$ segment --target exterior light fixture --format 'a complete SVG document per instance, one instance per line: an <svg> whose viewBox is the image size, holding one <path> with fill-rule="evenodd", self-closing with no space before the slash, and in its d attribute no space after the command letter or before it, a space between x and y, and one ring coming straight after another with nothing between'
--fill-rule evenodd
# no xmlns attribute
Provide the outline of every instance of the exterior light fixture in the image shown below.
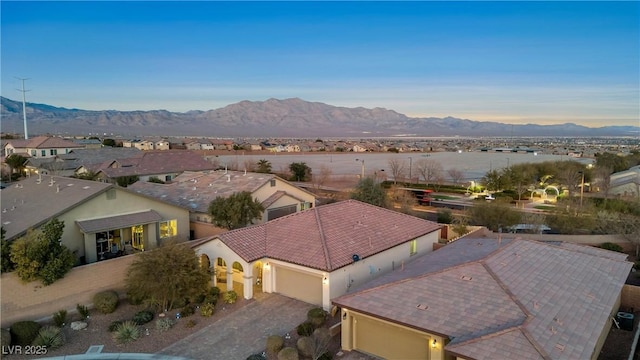
<svg viewBox="0 0 640 360"><path fill-rule="evenodd" d="M432 348L435 348L437 344L437 340L435 338L432 343Z"/></svg>
<svg viewBox="0 0 640 360"><path fill-rule="evenodd" d="M328 283L328 279L325 275L323 278L323 281L322 281L324 285L327 285Z"/></svg>
<svg viewBox="0 0 640 360"><path fill-rule="evenodd" d="M347 314L345 311L342 316L342 319L345 320L347 319Z"/></svg>
<svg viewBox="0 0 640 360"><path fill-rule="evenodd" d="M265 268L268 269L270 268L270 263L268 262L265 263Z"/></svg>

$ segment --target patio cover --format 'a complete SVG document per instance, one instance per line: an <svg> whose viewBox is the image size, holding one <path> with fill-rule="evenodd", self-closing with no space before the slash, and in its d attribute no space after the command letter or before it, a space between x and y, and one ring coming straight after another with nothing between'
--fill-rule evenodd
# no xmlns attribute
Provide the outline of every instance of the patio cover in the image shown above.
<svg viewBox="0 0 640 360"><path fill-rule="evenodd" d="M156 211L152 210L140 212L95 219L80 221L76 221L83 233L93 233L115 229L130 227L136 225L142 225L160 221L162 218Z"/></svg>

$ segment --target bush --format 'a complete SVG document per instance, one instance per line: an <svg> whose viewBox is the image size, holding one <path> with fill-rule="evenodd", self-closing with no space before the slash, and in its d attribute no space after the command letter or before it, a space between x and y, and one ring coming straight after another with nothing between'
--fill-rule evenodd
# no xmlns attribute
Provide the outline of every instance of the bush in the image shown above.
<svg viewBox="0 0 640 360"><path fill-rule="evenodd" d="M324 309L320 308L313 308L308 311L307 316L309 322L316 328L320 327L324 324L326 319L327 313Z"/></svg>
<svg viewBox="0 0 640 360"><path fill-rule="evenodd" d="M193 315L195 312L195 307L191 305L187 305L183 307L180 312L181 317L187 317Z"/></svg>
<svg viewBox="0 0 640 360"><path fill-rule="evenodd" d="M64 335L59 327L53 326L45 326L39 330L38 334L32 344L36 346L43 346L49 349L55 349L64 345L65 341Z"/></svg>
<svg viewBox="0 0 640 360"><path fill-rule="evenodd" d="M305 321L297 326L296 330L298 335L308 337L306 336L310 336L314 332L314 327L312 323L308 321Z"/></svg>
<svg viewBox="0 0 640 360"><path fill-rule="evenodd" d="M252 354L245 359L248 360L263 360L266 358L261 355L263 354Z"/></svg>
<svg viewBox="0 0 640 360"><path fill-rule="evenodd" d="M144 297L142 297L136 296L127 291L127 299L129 303L129 304L137 306L142 304L144 300Z"/></svg>
<svg viewBox="0 0 640 360"><path fill-rule="evenodd" d="M453 220L452 213L450 209L439 209L437 212L437 222L440 223L447 224L451 224Z"/></svg>
<svg viewBox="0 0 640 360"><path fill-rule="evenodd" d="M331 353L329 352L325 352L317 359L320 360L333 360L333 357Z"/></svg>
<svg viewBox="0 0 640 360"><path fill-rule="evenodd" d="M228 304L232 304L236 302L237 300L237 294L235 291L231 290L231 291L226 292L223 297L224 302Z"/></svg>
<svg viewBox="0 0 640 360"><path fill-rule="evenodd" d="M117 328L124 322L120 320L114 320L116 321L112 321L109 326L108 329L109 332L113 332L117 330Z"/></svg>
<svg viewBox="0 0 640 360"><path fill-rule="evenodd" d="M185 327L188 328L193 328L197 323L194 319L190 319L185 323Z"/></svg>
<svg viewBox="0 0 640 360"><path fill-rule="evenodd" d="M67 317L67 311L63 309L62 309L52 315L53 320L56 326L58 327L62 327L65 325Z"/></svg>
<svg viewBox="0 0 640 360"><path fill-rule="evenodd" d="M267 337L267 339L266 348L269 353L274 354L278 353L283 347L284 345L284 340L282 336L274 335Z"/></svg>
<svg viewBox="0 0 640 360"><path fill-rule="evenodd" d="M23 347L30 345L34 341L37 336L41 326L40 324L34 321L21 321L13 324L10 328L10 333L13 345L19 345Z"/></svg>
<svg viewBox="0 0 640 360"><path fill-rule="evenodd" d="M95 294L93 298L93 304L95 309L104 314L108 314L114 312L118 305L119 297L117 292L112 290L107 290Z"/></svg>
<svg viewBox="0 0 640 360"><path fill-rule="evenodd" d="M83 319L87 319L89 316L89 310L86 305L77 304L76 307L76 309L78 313L81 317Z"/></svg>
<svg viewBox="0 0 640 360"><path fill-rule="evenodd" d="M1 345L3 349L5 349L11 345L11 334L9 330L2 328L0 330L0 337L1 341L0 345Z"/></svg>
<svg viewBox="0 0 640 360"><path fill-rule="evenodd" d="M623 252L623 248L620 245L609 242L606 242L602 244L601 243L600 248L607 250L618 252Z"/></svg>
<svg viewBox="0 0 640 360"><path fill-rule="evenodd" d="M138 327L136 323L132 321L125 321L117 326L115 331L112 336L115 341L119 343L127 343L135 341L139 338L140 334Z"/></svg>
<svg viewBox="0 0 640 360"><path fill-rule="evenodd" d="M214 305L210 303L206 303L200 307L200 312L201 316L206 317L211 317L214 313L215 306Z"/></svg>
<svg viewBox="0 0 640 360"><path fill-rule="evenodd" d="M299 358L298 350L292 347L286 347L284 348L278 352L277 359L280 360L298 360Z"/></svg>
<svg viewBox="0 0 640 360"><path fill-rule="evenodd" d="M172 319L168 318L164 317L166 318L161 318L157 320L156 321L156 329L162 332L169 330L175 323Z"/></svg>
<svg viewBox="0 0 640 360"><path fill-rule="evenodd" d="M311 358L313 355L313 341L310 337L306 336L303 336L298 339L296 343L296 346L298 350L303 357L307 357Z"/></svg>
<svg viewBox="0 0 640 360"><path fill-rule="evenodd" d="M148 310L143 310L134 314L132 321L137 325L142 325L147 323L153 320L154 316L153 312L152 312Z"/></svg>

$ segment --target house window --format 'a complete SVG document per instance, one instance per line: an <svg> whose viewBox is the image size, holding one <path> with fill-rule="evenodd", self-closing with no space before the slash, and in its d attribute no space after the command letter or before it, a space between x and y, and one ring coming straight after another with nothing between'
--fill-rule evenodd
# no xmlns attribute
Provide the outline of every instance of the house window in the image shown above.
<svg viewBox="0 0 640 360"><path fill-rule="evenodd" d="M284 216L298 212L297 211L297 206L295 203L294 205L290 205L273 209L268 209L267 212L267 221L268 221Z"/></svg>
<svg viewBox="0 0 640 360"><path fill-rule="evenodd" d="M139 250L144 250L144 230L142 225L137 225L139 226L134 226L130 229L132 229L132 247Z"/></svg>
<svg viewBox="0 0 640 360"><path fill-rule="evenodd" d="M37 155L37 154L36 150L31 150L31 156L36 157Z"/></svg>
<svg viewBox="0 0 640 360"><path fill-rule="evenodd" d="M50 155L53 156L57 155L57 149L50 149Z"/></svg>
<svg viewBox="0 0 640 360"><path fill-rule="evenodd" d="M175 220L171 220L160 222L160 238L167 238L172 237L177 235L177 220L173 219Z"/></svg>
<svg viewBox="0 0 640 360"><path fill-rule="evenodd" d="M41 156L45 157L46 155L46 150L41 150Z"/></svg>
<svg viewBox="0 0 640 360"><path fill-rule="evenodd" d="M270 185L271 187L275 187L276 185L276 181L275 179L271 179L270 181Z"/></svg>
<svg viewBox="0 0 640 360"><path fill-rule="evenodd" d="M417 252L417 240L412 240L410 243L410 255L415 255Z"/></svg>
<svg viewBox="0 0 640 360"><path fill-rule="evenodd" d="M300 209L303 210L310 209L311 207L311 203L309 202L301 202L300 205Z"/></svg>

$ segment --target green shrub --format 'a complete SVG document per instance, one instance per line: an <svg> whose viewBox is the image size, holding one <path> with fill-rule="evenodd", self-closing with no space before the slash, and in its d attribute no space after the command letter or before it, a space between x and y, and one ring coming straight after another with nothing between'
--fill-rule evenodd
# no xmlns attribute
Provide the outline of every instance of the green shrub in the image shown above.
<svg viewBox="0 0 640 360"><path fill-rule="evenodd" d="M209 289L209 295L216 297L220 297L219 296L221 293L221 289L215 286Z"/></svg>
<svg viewBox="0 0 640 360"><path fill-rule="evenodd" d="M313 324L309 321L305 321L297 326L296 330L298 335L303 336L309 336L313 333L314 329L314 328Z"/></svg>
<svg viewBox="0 0 640 360"><path fill-rule="evenodd" d="M77 304L76 307L76 309L78 313L81 317L83 319L87 319L89 316L89 310L86 305Z"/></svg>
<svg viewBox="0 0 640 360"><path fill-rule="evenodd" d="M437 212L437 222L440 223L447 224L451 224L452 220L453 220L452 213L450 209L439 209Z"/></svg>
<svg viewBox="0 0 640 360"><path fill-rule="evenodd" d="M277 359L280 360L298 360L299 358L298 350L292 347L286 347L284 348L278 352Z"/></svg>
<svg viewBox="0 0 640 360"><path fill-rule="evenodd" d="M192 305L187 305L183 307L180 312L181 317L187 317L193 315L195 312L195 307Z"/></svg>
<svg viewBox="0 0 640 360"><path fill-rule="evenodd" d="M136 323L132 321L125 321L117 326L115 331L112 336L115 341L119 343L127 343L135 341L139 338L140 334L138 327Z"/></svg>
<svg viewBox="0 0 640 360"><path fill-rule="evenodd" d="M607 250L618 252L623 252L623 248L620 245L609 242L606 242L602 244L601 243L600 248Z"/></svg>
<svg viewBox="0 0 640 360"><path fill-rule="evenodd" d="M117 292L112 290L107 290L95 294L93 298L93 304L95 309L104 314L108 314L114 312L118 305L119 297Z"/></svg>
<svg viewBox="0 0 640 360"><path fill-rule="evenodd" d="M263 354L252 354L245 359L248 360L263 360L266 358L261 355Z"/></svg>
<svg viewBox="0 0 640 360"><path fill-rule="evenodd" d="M317 359L320 360L333 360L333 357L331 353L329 352L325 352Z"/></svg>
<svg viewBox="0 0 640 360"><path fill-rule="evenodd" d="M232 304L236 302L237 300L237 293L234 291L232 290L225 293L224 294L223 298L224 302L228 304Z"/></svg>
<svg viewBox="0 0 640 360"><path fill-rule="evenodd" d="M8 348L11 344L11 334L9 330L2 328L0 330L0 336L1 342L0 344L4 350L5 349Z"/></svg>
<svg viewBox="0 0 640 360"><path fill-rule="evenodd" d="M192 328L198 323L193 319L189 319L185 324L185 328Z"/></svg>
<svg viewBox="0 0 640 360"><path fill-rule="evenodd" d="M296 343L296 346L298 350L303 357L306 357L311 358L313 355L314 350L313 347L313 339L307 336L303 336L298 339Z"/></svg>
<svg viewBox="0 0 640 360"><path fill-rule="evenodd" d="M318 307L319 308L313 308L308 311L307 316L309 322L316 328L322 326L325 322L327 316L327 312L323 309Z"/></svg>
<svg viewBox="0 0 640 360"><path fill-rule="evenodd" d="M62 327L65 325L67 317L67 311L63 309L62 309L52 315L52 318L54 322L57 327Z"/></svg>
<svg viewBox="0 0 640 360"><path fill-rule="evenodd" d="M143 310L134 314L132 321L137 325L142 325L147 323L153 320L154 315L152 311L147 310Z"/></svg>
<svg viewBox="0 0 640 360"><path fill-rule="evenodd" d="M120 320L114 320L116 321L112 321L109 326L108 329L109 332L113 332L117 330L117 328L124 322Z"/></svg>
<svg viewBox="0 0 640 360"><path fill-rule="evenodd" d="M200 312L201 316L206 317L211 317L214 313L215 306L214 305L210 303L205 303L207 304L203 304L200 308Z"/></svg>
<svg viewBox="0 0 640 360"><path fill-rule="evenodd" d="M274 335L267 337L267 339L266 348L268 352L272 354L276 354L283 348L284 344L284 340L282 336Z"/></svg>
<svg viewBox="0 0 640 360"><path fill-rule="evenodd" d="M23 347L30 345L34 341L37 336L41 326L40 324L34 321L21 321L13 324L10 328L10 332L13 345L19 345Z"/></svg>
<svg viewBox="0 0 640 360"><path fill-rule="evenodd" d="M175 323L171 318L165 317L166 318L161 318L156 320L156 329L160 331L160 332L164 332L170 329Z"/></svg>
<svg viewBox="0 0 640 360"><path fill-rule="evenodd" d="M64 335L59 327L53 326L45 326L40 329L36 338L32 343L32 345L39 346L43 346L49 349L55 349L64 345L65 341Z"/></svg>
<svg viewBox="0 0 640 360"><path fill-rule="evenodd" d="M136 296L128 292L127 295L127 300L129 303L129 304L137 306L137 305L141 305L145 299L142 297Z"/></svg>

